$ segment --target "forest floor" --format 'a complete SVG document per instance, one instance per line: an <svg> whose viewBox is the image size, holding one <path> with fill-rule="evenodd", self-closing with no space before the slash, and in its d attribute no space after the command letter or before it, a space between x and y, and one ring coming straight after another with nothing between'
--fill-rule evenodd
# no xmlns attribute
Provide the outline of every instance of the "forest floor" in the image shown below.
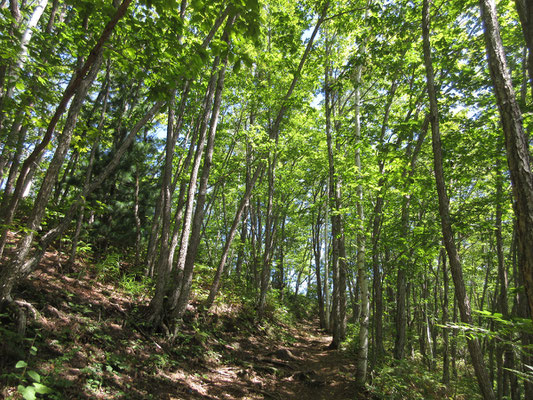
<svg viewBox="0 0 533 400"><path fill-rule="evenodd" d="M147 309L148 298L146 293L132 294L101 278L93 268L79 266L67 273L61 270L61 262L56 253L49 253L40 268L32 274L16 295L34 306L38 314L29 324L24 337L17 335L13 316L6 314L0 315L0 397L21 399L20 390L49 391L45 398L60 399L314 399L340 400L355 398L353 357L341 350L329 351L327 347L332 338L317 328L317 321L302 321L290 325L272 320L257 324L252 313L243 311L241 306L222 305L216 313L202 315L191 306L178 335L172 346L161 336L149 332L142 322Z"/></svg>

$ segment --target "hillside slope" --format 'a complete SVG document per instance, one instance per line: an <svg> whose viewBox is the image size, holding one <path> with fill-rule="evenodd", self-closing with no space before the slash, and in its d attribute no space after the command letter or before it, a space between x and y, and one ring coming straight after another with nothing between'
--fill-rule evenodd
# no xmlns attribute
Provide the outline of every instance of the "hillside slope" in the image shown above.
<svg viewBox="0 0 533 400"><path fill-rule="evenodd" d="M272 320L260 325L254 322L252 311L241 305L225 306L210 314L200 314L191 306L177 339L171 344L159 335L151 333L142 325L148 302L145 292L133 293L105 280L96 268L80 267L68 274L58 271L59 261L56 254L50 253L41 267L22 286L19 296L34 306L38 313L29 323L24 338L16 334L14 316L3 313L0 331L1 355L0 359L2 395L7 398L21 398L21 393L26 393L26 399L35 391L53 399L244 399L351 399L355 393L351 380L353 373L353 362L343 351L326 351L331 338L315 328L316 324L301 322L291 326Z"/></svg>

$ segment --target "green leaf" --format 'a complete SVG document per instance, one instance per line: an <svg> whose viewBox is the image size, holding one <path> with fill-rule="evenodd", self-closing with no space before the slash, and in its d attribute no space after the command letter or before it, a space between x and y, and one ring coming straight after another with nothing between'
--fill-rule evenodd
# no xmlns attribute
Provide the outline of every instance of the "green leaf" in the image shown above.
<svg viewBox="0 0 533 400"><path fill-rule="evenodd" d="M34 386L30 386L26 387L22 385L19 385L17 389L22 395L25 400L35 400L36 398L36 389Z"/></svg>
<svg viewBox="0 0 533 400"><path fill-rule="evenodd" d="M36 372L32 370L31 370L27 372L30 377L36 382L40 382L40 375Z"/></svg>
<svg viewBox="0 0 533 400"><path fill-rule="evenodd" d="M16 363L15 368L23 368L27 367L27 363L25 361L21 360Z"/></svg>
<svg viewBox="0 0 533 400"><path fill-rule="evenodd" d="M50 388L42 384L38 383L33 383L34 388L35 386L35 391L40 394L48 394L53 392L54 391Z"/></svg>
<svg viewBox="0 0 533 400"><path fill-rule="evenodd" d="M20 80L16 82L15 87L17 90L22 91L25 89L25 85L23 81Z"/></svg>
<svg viewBox="0 0 533 400"><path fill-rule="evenodd" d="M124 53L126 57L130 59L134 59L136 53L134 49L130 48L126 48L125 50L124 48Z"/></svg>

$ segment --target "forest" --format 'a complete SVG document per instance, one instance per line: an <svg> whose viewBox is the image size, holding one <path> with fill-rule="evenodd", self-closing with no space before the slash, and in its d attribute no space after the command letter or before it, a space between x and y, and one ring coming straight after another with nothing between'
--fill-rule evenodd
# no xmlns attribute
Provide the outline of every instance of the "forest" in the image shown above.
<svg viewBox="0 0 533 400"><path fill-rule="evenodd" d="M0 398L22 399L533 399L533 178L529 132L533 126L533 3L525 0L0 0Z"/></svg>

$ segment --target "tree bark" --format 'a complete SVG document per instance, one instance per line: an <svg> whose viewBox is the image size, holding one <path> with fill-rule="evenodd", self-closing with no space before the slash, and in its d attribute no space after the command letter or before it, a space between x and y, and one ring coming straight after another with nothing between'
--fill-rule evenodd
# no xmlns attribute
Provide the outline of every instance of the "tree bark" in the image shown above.
<svg viewBox="0 0 533 400"><path fill-rule="evenodd" d="M449 338L447 325L448 321L448 303L449 277L447 267L446 251L443 246L440 251L440 257L442 265L443 281L443 292L442 315L442 323L443 327L442 331L443 341L443 360L442 381L444 385L448 386L450 382L449 361Z"/></svg>
<svg viewBox="0 0 533 400"><path fill-rule="evenodd" d="M325 72L325 97L326 133L328 156L328 200L328 207L334 211L331 215L331 266L333 278L333 287L330 328L332 333L332 341L329 346L330 349L338 349L342 340L341 327L341 321L340 298L342 289L340 287L340 251L341 221L339 212L340 208L340 186L338 174L336 170L331 121L332 104L329 83L330 68L328 63ZM328 54L328 46L326 43L326 54Z"/></svg>
<svg viewBox="0 0 533 400"><path fill-rule="evenodd" d="M437 95L434 80L434 73L432 61L430 39L430 11L429 0L423 1L422 21L423 46L427 80L427 86L430 105L430 119L432 131L432 135L434 162L434 169L438 196L443 238L450 263L450 267L452 274L462 322L472 325L473 323L469 299L466 292L460 258L454 239L450 216L449 203L444 177L442 152ZM480 389L484 399L489 400L495 399L492 384L487 373L478 340L472 337L467 337L468 347Z"/></svg>
<svg viewBox="0 0 533 400"><path fill-rule="evenodd" d="M274 240L276 228L273 219L273 202L275 186L275 174L277 155L275 148L272 156L269 155L267 173L269 185L267 201L266 232L265 245L262 262L263 266L260 284L260 292L257 306L258 314L258 318L262 320L265 304L266 306L266 297L271 273L272 245ZM272 125L269 134L269 138L277 144L279 136L282 120L288 110L290 98L301 76L301 72L305 64L312 49L314 41L320 27L324 21L329 7L329 1L326 1L301 58L290 85L286 93L281 102L281 106Z"/></svg>
<svg viewBox="0 0 533 400"><path fill-rule="evenodd" d="M6 98L12 98L13 94L14 84L20 75L20 72L23 68L28 55L28 46L35 31L35 29L47 5L48 0L39 0L37 4L36 4L25 28L21 35L19 46L19 53L15 65L10 65L6 63L0 67L0 128L3 126L4 114L3 106L5 102ZM11 1L10 4L11 12L15 22L18 24L21 20L21 14L17 1ZM5 93L2 93L3 85L7 86ZM7 85L5 85L4 81L7 77ZM11 29L11 33L14 34L13 29ZM12 76L5 76L11 74Z"/></svg>
<svg viewBox="0 0 533 400"><path fill-rule="evenodd" d="M170 278L172 289L171 287L170 309L175 309L180 295L182 278L189 244L189 240L193 218L193 209L199 171L205 144L208 127L211 106L214 99L217 74L215 72L219 63L219 56L213 61L212 75L208 85L202 108L198 137L192 168L189 179L189 186L187 192L187 198L181 235L179 255L176 267L174 267ZM170 310L164 310L163 300L167 294L167 284L166 279L162 276L160 284L157 285L155 294L150 304L151 312L150 322L156 327L159 326L163 318L163 313ZM194 147L194 142L190 144Z"/></svg>
<svg viewBox="0 0 533 400"><path fill-rule="evenodd" d="M533 97L533 6L530 1L526 0L515 0L517 10L520 20L522 28L523 35L526 43L528 54L527 62L527 66L529 77L529 81L532 95Z"/></svg>
<svg viewBox="0 0 533 400"><path fill-rule="evenodd" d="M317 297L319 313L319 320L320 328L325 329L326 327L325 312L324 303L324 299L322 287L321 268L321 242L320 237L321 231L320 227L321 223L320 207L317 212L316 220L315 218L313 218L312 227L312 240L313 252L315 264L315 270L317 293ZM316 199L317 195L315 192L314 201L317 205Z"/></svg>
<svg viewBox="0 0 533 400"><path fill-rule="evenodd" d="M53 188L70 145L71 138L77 123L78 116L80 112L89 89L98 72L102 59L102 52L100 52L98 57L93 66L94 67L80 85L71 105L68 114L63 131L36 198L27 223L27 232L17 246L14 258L0 273L0 300L5 300L10 299L11 292L14 282L14 278L27 273L23 267L31 247L34 236L42 219ZM0 255L5 245L5 234L4 232L3 242L0 246ZM14 198L17 196L15 188Z"/></svg>
<svg viewBox="0 0 533 400"><path fill-rule="evenodd" d="M361 302L359 324L359 338L355 378L356 384L359 388L363 388L366 382L368 359L368 332L370 313L369 300L368 277L366 272L365 257L365 218L363 204L363 186L359 183L356 190L357 226L357 261L358 279L360 290L360 298ZM362 70L362 65L357 67L355 81L355 129L356 150L355 151L355 164L358 174L362 175L361 170L360 146L361 136L360 109L360 89ZM360 55L366 54L365 45L364 44Z"/></svg>
<svg viewBox="0 0 533 400"><path fill-rule="evenodd" d="M330 320L331 312L330 292L329 287L329 278L330 272L328 237L328 219L329 201L325 200L325 205L324 232L323 240L324 244L324 291L325 313L325 329L329 332L331 328Z"/></svg>
<svg viewBox="0 0 533 400"><path fill-rule="evenodd" d="M529 151L528 137L523 127L521 111L516 100L501 38L499 24L497 19L496 8L493 0L480 0L481 16L482 16L489 68L496 97L505 139L505 146L513 191L514 209L518 226L518 238L519 250L522 256L520 266L524 279L528 300L530 316L533 320L533 175L530 168L531 163Z"/></svg>

